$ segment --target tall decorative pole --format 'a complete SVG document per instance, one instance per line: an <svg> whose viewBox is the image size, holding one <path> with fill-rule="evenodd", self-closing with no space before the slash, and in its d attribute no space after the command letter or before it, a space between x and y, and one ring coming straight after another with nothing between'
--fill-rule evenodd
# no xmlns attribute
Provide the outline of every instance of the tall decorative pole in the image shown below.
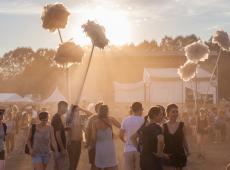
<svg viewBox="0 0 230 170"><path fill-rule="evenodd" d="M185 55L187 59L186 63L183 65L178 69L178 73L183 81L188 81L194 78L195 80L195 100L194 98L195 104L195 109L197 112L198 108L198 97L197 72L197 67L199 66L199 62L206 61L204 60L208 59L210 51L209 52L209 47L201 41L199 39L199 41L192 43L186 46L184 50L185 50Z"/></svg>
<svg viewBox="0 0 230 170"><path fill-rule="evenodd" d="M80 101L81 97L84 87L85 83L89 70L92 59L93 54L95 47L97 47L101 49L105 49L103 48L108 45L109 40L106 37L105 32L105 28L102 26L93 21L88 21L86 24L82 25L82 27L84 31L90 38L92 43L92 47L91 52L89 58L89 60L87 64L86 70L84 74L82 83L81 84L79 94L78 93L76 103L77 105Z"/></svg>

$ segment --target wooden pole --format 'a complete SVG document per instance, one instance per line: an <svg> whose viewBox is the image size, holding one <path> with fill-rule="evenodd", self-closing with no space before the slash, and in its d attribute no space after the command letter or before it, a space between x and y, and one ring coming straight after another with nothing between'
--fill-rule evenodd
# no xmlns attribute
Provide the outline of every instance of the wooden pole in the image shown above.
<svg viewBox="0 0 230 170"><path fill-rule="evenodd" d="M78 93L76 104L79 104L81 97L84 87L87 76L89 69L92 59L93 53L95 46L94 44L93 44L90 55L88 64L86 70L86 71L83 78L82 85L81 83L79 94Z"/></svg>
<svg viewBox="0 0 230 170"><path fill-rule="evenodd" d="M61 43L63 43L63 39L59 28L58 27L58 32Z"/></svg>

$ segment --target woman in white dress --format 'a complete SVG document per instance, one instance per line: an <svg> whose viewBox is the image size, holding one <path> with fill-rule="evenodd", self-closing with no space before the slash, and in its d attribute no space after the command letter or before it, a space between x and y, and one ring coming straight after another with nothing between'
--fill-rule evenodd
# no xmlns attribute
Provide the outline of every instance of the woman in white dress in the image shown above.
<svg viewBox="0 0 230 170"><path fill-rule="evenodd" d="M115 146L113 140L113 132L112 127L113 125L120 129L120 123L114 118L110 116L108 116L109 110L107 105L102 105L99 110L98 118L93 122L93 127L94 130L92 134L92 138L95 142L96 152L95 161L95 165L97 169L98 170L103 170L101 169L108 170L113 170L117 169L117 162L116 157Z"/></svg>

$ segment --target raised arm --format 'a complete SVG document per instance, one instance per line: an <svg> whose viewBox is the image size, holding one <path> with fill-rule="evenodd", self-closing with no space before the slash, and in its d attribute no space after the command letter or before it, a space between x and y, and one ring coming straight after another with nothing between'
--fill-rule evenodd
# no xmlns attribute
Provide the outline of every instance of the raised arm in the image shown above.
<svg viewBox="0 0 230 170"><path fill-rule="evenodd" d="M91 112L87 110L80 107L78 107L80 111L84 112L88 117L94 114L94 113Z"/></svg>

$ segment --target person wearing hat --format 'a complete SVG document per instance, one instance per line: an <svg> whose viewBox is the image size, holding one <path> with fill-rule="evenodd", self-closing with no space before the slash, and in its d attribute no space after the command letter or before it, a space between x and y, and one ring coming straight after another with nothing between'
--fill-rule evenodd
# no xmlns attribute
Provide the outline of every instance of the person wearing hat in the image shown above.
<svg viewBox="0 0 230 170"><path fill-rule="evenodd" d="M3 121L3 119L5 111L4 109L0 109L0 170L5 170L5 140L7 128L6 124Z"/></svg>
<svg viewBox="0 0 230 170"><path fill-rule="evenodd" d="M45 170L47 166L50 159L50 147L51 145L53 149L56 154L58 152L57 145L55 140L53 127L48 124L48 115L50 115L46 112L40 112L38 116L40 123L35 125L34 123L30 129L27 141L27 146L28 144L30 154L32 158L33 165L35 170Z"/></svg>

